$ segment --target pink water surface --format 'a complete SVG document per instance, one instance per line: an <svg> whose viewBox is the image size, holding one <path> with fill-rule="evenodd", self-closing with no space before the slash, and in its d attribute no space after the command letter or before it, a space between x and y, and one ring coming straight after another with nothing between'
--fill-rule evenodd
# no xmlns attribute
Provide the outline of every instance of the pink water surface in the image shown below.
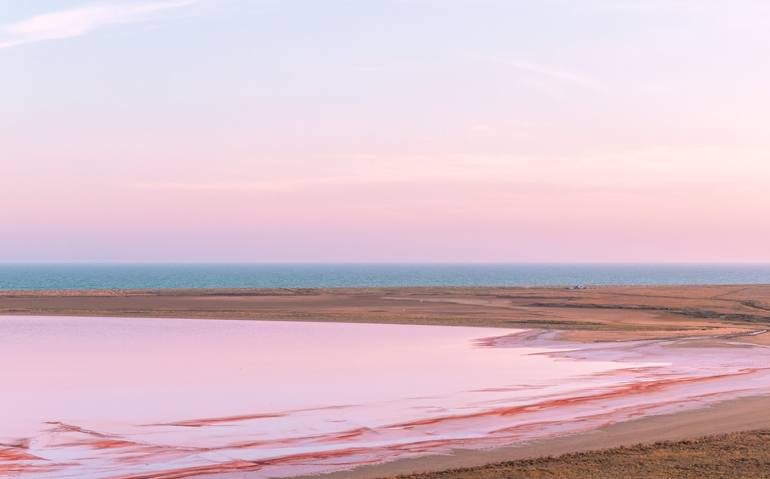
<svg viewBox="0 0 770 479"><path fill-rule="evenodd" d="M770 390L770 350L759 347L699 347L696 340L679 349L680 340L568 345L543 332L481 328L297 322L275 322L0 316L0 386L0 475L25 478L134 479L172 479L249 473L250 478L282 477L335 470L462 447L473 448L505 445L552 435L579 432L626 419Z"/></svg>

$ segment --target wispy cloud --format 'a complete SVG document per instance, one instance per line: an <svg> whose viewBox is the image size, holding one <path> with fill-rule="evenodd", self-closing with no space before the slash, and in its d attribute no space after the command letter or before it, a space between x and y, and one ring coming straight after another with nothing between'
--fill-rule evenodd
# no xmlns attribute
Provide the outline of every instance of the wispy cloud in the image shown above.
<svg viewBox="0 0 770 479"><path fill-rule="evenodd" d="M719 1L699 0L600 0L597 5L618 9L623 9L641 11L645 10L650 11L678 11L691 12L716 7L722 8L723 4Z"/></svg>
<svg viewBox="0 0 770 479"><path fill-rule="evenodd" d="M0 48L7 48L35 42L76 37L86 34L101 27L114 24L126 23L140 20L153 13L190 5L197 0L167 0L129 5L125 4L95 4L73 9L38 15L25 20L0 27Z"/></svg>
<svg viewBox="0 0 770 479"><path fill-rule="evenodd" d="M299 180L284 180L280 181L264 181L242 182L182 182L178 181L170 182L142 182L132 185L136 188L163 191L199 192L291 192L300 189L308 184L308 182Z"/></svg>
<svg viewBox="0 0 770 479"><path fill-rule="evenodd" d="M516 60L496 59L496 62L507 66L522 72L545 78L563 83L566 83L589 89L599 89L601 86L599 82L593 78L586 75L539 64Z"/></svg>
<svg viewBox="0 0 770 479"><path fill-rule="evenodd" d="M642 148L609 148L586 152L539 155L481 154L392 155L375 153L326 155L324 174L314 171L259 168L260 178L249 177L248 170L237 175L208 178L140 179L126 187L153 192L202 194L302 194L320 191L330 191L341 195L366 194L367 190L381 188L448 188L485 185L490 192L497 188L503 191L566 191L627 192L631 194L658 192L673 185L687 186L686 191L704 190L718 184L724 191L758 187L763 183L756 180L770 178L770 162L766 161L766 151L760 147L678 146L650 145ZM724 158L732 158L732 169L725 167ZM487 125L479 125L484 132Z"/></svg>

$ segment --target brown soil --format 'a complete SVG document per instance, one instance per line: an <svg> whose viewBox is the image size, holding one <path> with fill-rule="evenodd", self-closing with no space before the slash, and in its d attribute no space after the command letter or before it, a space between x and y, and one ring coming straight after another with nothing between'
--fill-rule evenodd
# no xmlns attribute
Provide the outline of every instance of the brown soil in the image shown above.
<svg viewBox="0 0 770 479"><path fill-rule="evenodd" d="M615 448L594 452L569 454L553 458L549 457L500 463L474 468L457 469L439 472L396 476L400 479L508 479L525 478L530 479L549 478L558 479L675 478L705 479L710 478L770 478L770 430L727 434L677 442L660 442L652 444Z"/></svg>

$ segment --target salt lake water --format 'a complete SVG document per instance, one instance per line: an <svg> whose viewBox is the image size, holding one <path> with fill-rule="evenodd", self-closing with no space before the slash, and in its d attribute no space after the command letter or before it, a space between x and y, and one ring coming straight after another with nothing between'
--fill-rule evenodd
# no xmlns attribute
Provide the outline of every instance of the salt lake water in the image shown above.
<svg viewBox="0 0 770 479"><path fill-rule="evenodd" d="M580 432L640 416L702 405L721 399L768 392L770 351L759 347L677 347L677 341L570 344L555 340L548 332L483 328L362 324L164 319L0 316L0 449L0 473L27 479L84 479L230 477L261 479L331 471L462 448L494 447L561 434Z"/></svg>

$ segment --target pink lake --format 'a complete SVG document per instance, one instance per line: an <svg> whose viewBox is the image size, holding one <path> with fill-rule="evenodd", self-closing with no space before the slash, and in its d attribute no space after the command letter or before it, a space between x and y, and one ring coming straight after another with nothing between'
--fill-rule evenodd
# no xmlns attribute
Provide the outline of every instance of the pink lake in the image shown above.
<svg viewBox="0 0 770 479"><path fill-rule="evenodd" d="M47 479L173 479L189 477L230 477L267 478L336 471L362 465L462 448L492 447L597 428L610 423L770 390L770 351L761 347L700 347L697 340L572 344L555 341L553 333L483 328L295 322L0 316L0 385L0 476Z"/></svg>

